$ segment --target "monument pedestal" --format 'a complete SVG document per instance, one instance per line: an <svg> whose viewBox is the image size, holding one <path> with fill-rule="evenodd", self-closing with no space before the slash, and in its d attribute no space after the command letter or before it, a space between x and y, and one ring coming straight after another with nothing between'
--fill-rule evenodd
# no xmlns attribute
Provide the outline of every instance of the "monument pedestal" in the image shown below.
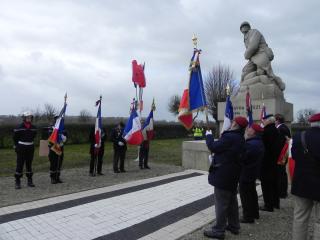
<svg viewBox="0 0 320 240"><path fill-rule="evenodd" d="M268 85L257 83L252 86L251 85L249 89L251 101L253 116L253 120L259 122L262 108L263 108L263 104L265 105L267 114L275 114L279 113L283 115L287 124L291 125L290 124L293 120L293 104L286 102L282 91L274 84L268 84ZM247 116L246 107L246 94L247 90L242 87L239 92L235 97L230 97L233 105L234 117L239 116ZM226 102L218 102L218 118L220 129L221 130L223 124L225 111ZM264 99L261 97L264 96Z"/></svg>
<svg viewBox="0 0 320 240"><path fill-rule="evenodd" d="M184 168L191 169L195 169L199 170L208 171L209 167L209 163L208 158L210 154L209 150L208 149L204 140L200 140L196 141L184 141L182 145L182 165Z"/></svg>

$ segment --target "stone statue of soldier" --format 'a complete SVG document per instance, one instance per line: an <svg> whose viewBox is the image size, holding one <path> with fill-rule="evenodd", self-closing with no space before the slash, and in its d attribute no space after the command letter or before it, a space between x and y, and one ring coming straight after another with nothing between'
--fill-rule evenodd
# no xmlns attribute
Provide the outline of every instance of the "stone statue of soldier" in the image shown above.
<svg viewBox="0 0 320 240"><path fill-rule="evenodd" d="M250 79L251 84L257 82L261 82L265 84L270 83L273 81L277 84L281 91L285 90L285 85L281 79L274 74L271 66L271 62L274 57L272 50L268 46L265 40L263 35L256 29L251 29L249 22L243 22L240 26L240 30L244 35L244 42L246 49L244 56L248 61L248 62L244 67L242 71L241 82L242 83Z"/></svg>

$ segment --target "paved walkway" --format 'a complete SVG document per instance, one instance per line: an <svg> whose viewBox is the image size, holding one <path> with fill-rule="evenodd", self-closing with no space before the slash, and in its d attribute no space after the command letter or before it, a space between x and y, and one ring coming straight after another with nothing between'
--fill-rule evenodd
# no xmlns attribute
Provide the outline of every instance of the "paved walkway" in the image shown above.
<svg viewBox="0 0 320 240"><path fill-rule="evenodd" d="M207 175L203 172L189 170L183 172L152 178L71 194L0 208L0 239L130 239L176 239L199 228L213 220L212 207L212 189L207 183Z"/></svg>

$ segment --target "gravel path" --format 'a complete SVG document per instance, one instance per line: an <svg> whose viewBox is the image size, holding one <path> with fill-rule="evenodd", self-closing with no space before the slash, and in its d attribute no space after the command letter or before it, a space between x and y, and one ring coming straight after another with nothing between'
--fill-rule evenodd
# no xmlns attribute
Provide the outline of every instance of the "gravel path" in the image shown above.
<svg viewBox="0 0 320 240"><path fill-rule="evenodd" d="M225 239L248 240L291 240L292 225L293 213L293 196L289 196L286 200L281 199L281 209L276 211L272 213L266 212L260 212L260 219L254 224L241 224L241 229L239 235L233 235L227 231ZM203 236L203 230L208 230L212 227L213 223L211 223L194 232L183 237L178 240L193 240L210 239ZM310 234L312 234L313 226L310 226ZM262 199L260 198L260 205L263 205ZM240 208L240 217L243 211Z"/></svg>
<svg viewBox="0 0 320 240"><path fill-rule="evenodd" d="M61 184L51 184L48 172L35 172L33 179L36 186L35 188L26 187L26 182L27 180L25 176L21 179L22 189L18 190L14 190L14 177L0 177L0 207L51 197L102 187L108 186L131 181L165 175L171 173L179 172L185 170L179 166L165 165L152 163L150 164L151 170L140 170L138 167L138 163L131 160L125 164L127 172L117 174L113 173L111 165L103 166L103 173L106 175L94 177L90 177L88 173L88 167L85 168L63 169L61 179L65 182Z"/></svg>

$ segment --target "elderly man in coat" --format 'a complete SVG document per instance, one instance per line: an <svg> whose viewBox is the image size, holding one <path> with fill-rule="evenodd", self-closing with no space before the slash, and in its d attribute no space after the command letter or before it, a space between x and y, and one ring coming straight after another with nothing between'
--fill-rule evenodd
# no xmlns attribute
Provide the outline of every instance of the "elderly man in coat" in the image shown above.
<svg viewBox="0 0 320 240"><path fill-rule="evenodd" d="M240 197L242 205L243 212L243 216L241 220L242 223L254 223L255 219L259 219L259 212L258 197L256 189L256 180L260 175L261 162L264 154L264 146L262 140L263 129L259 124L254 123L249 127L247 128L245 133L246 143L245 147L246 149L245 157L243 158L240 179L239 187L240 191Z"/></svg>
<svg viewBox="0 0 320 240"><path fill-rule="evenodd" d="M262 121L264 126L264 132L262 138L264 145L265 149L265 153L262 161L261 170L261 174L260 178L264 202L264 206L259 209L263 211L273 212L275 208L280 209L280 203L278 187L278 180L277 163L278 157L281 151L281 148L279 132L275 125L275 119L273 115L269 114L264 117Z"/></svg>
<svg viewBox="0 0 320 240"><path fill-rule="evenodd" d="M294 213L292 239L295 240L308 240L308 228L311 212L314 207L314 217L315 221L314 228L313 239L320 239L320 160L320 151L319 147L320 137L320 113L312 115L309 120L311 127L305 131L297 133L293 138L293 143L291 151L293 158L295 161L295 168L292 183L291 193L294 195Z"/></svg>
<svg viewBox="0 0 320 240"><path fill-rule="evenodd" d="M214 155L209 171L208 181L210 185L214 186L214 195L216 218L216 223L211 230L204 231L204 235L210 238L220 239L224 239L225 235L225 230L227 230L234 234L238 234L240 229L239 218L239 213L237 197L237 190L241 169L241 163L245 150L245 145L244 132L248 122L246 118L239 116L233 120L230 130L223 132L219 140L215 141L210 130L206 132L206 143L209 149Z"/></svg>

